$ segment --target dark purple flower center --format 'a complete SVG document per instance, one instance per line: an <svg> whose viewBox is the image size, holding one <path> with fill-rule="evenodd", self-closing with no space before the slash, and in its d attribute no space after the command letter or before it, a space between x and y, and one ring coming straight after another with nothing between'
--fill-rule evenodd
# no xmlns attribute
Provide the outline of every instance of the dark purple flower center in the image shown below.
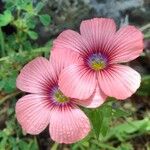
<svg viewBox="0 0 150 150"><path fill-rule="evenodd" d="M98 71L105 68L107 64L107 60L105 56L104 56L100 53L96 53L91 55L88 57L88 64L90 68L96 71Z"/></svg>

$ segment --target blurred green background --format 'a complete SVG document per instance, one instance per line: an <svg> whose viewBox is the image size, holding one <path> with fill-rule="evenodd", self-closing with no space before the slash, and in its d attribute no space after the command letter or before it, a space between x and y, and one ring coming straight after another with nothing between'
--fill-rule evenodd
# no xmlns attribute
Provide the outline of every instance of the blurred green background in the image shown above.
<svg viewBox="0 0 150 150"><path fill-rule="evenodd" d="M79 150L150 150L150 0L50 0L2 0L0 3L0 150ZM142 75L142 81L140 89L130 98L124 101L118 101L109 97L107 102L99 108L90 110L84 110L89 117L93 126L93 129L87 138L77 143L70 145L59 144L54 142L51 140L47 129L37 136L27 135L20 127L16 119L14 110L16 102L24 93L16 89L15 82L16 82L16 78L21 68L32 59L38 56L43 56L48 58L52 44L53 39L57 37L59 33L68 28L78 31L79 27L81 21L93 17L107 17L115 19L118 26L119 27L125 24L132 24L140 28L140 29L144 34L144 51L140 57L128 64L136 70Z"/></svg>

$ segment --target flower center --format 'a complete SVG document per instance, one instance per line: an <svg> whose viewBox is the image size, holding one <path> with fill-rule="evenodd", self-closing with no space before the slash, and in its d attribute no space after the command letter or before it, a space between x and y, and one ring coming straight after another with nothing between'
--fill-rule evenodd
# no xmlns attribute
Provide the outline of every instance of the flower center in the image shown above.
<svg viewBox="0 0 150 150"><path fill-rule="evenodd" d="M54 97L56 101L62 103L70 101L69 100L68 96L67 98L59 89L54 93Z"/></svg>
<svg viewBox="0 0 150 150"><path fill-rule="evenodd" d="M92 54L88 59L88 64L90 68L96 71L98 71L105 68L107 64L107 61L105 57L99 53L95 53L97 54Z"/></svg>

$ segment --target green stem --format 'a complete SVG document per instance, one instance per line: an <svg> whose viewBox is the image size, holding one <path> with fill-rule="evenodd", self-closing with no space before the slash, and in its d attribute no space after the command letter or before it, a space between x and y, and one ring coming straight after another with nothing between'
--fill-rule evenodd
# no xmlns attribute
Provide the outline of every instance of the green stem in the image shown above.
<svg viewBox="0 0 150 150"><path fill-rule="evenodd" d="M149 39L150 37L150 33L145 35L144 36L145 39Z"/></svg>
<svg viewBox="0 0 150 150"><path fill-rule="evenodd" d="M58 143L54 143L50 149L51 150L57 150L59 145Z"/></svg>
<svg viewBox="0 0 150 150"><path fill-rule="evenodd" d="M1 26L0 28L0 43L2 54L2 56L5 56L4 41L4 38L3 33L1 29Z"/></svg>
<svg viewBox="0 0 150 150"><path fill-rule="evenodd" d="M145 31L146 29L150 28L150 23L147 24L140 28L141 31Z"/></svg>
<svg viewBox="0 0 150 150"><path fill-rule="evenodd" d="M0 106L9 99L16 96L22 92L19 91L15 91L15 92L10 94L6 96L1 99L0 100Z"/></svg>

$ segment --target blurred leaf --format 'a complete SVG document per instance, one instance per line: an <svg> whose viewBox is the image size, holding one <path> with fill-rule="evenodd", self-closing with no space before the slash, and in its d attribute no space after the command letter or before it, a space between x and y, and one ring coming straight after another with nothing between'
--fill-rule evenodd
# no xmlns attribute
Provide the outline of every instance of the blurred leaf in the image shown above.
<svg viewBox="0 0 150 150"><path fill-rule="evenodd" d="M91 110L87 112L93 126L93 129L97 138L99 138L99 136L101 133L104 137L106 135L109 128L109 124L112 117L112 110L111 106L107 105L109 104L107 103L105 104L100 107L96 109Z"/></svg>
<svg viewBox="0 0 150 150"><path fill-rule="evenodd" d="M100 130L100 129L102 122L103 117L100 111L98 110L100 109L94 109L89 112L89 117L91 121L93 128L94 131L97 138L99 138Z"/></svg>
<svg viewBox="0 0 150 150"><path fill-rule="evenodd" d="M34 19L32 17L28 19L27 24L28 28L33 29L35 28L36 24L36 20L32 20Z"/></svg>
<svg viewBox="0 0 150 150"><path fill-rule="evenodd" d="M22 30L24 30L28 28L26 20L24 18L20 18L18 19L13 21L13 25L17 28L18 28L20 32L18 34L22 32Z"/></svg>
<svg viewBox="0 0 150 150"><path fill-rule="evenodd" d="M107 105L103 105L101 109L100 110L102 115L100 116L103 116L102 119L103 117L101 125L100 132L103 136L106 136L107 132L108 132L110 123L112 116L112 110L111 106Z"/></svg>
<svg viewBox="0 0 150 150"><path fill-rule="evenodd" d="M5 85L5 81L3 80L1 80L0 83L0 90L2 90L2 89Z"/></svg>
<svg viewBox="0 0 150 150"><path fill-rule="evenodd" d="M113 114L113 116L117 118L121 117L125 117L131 115L129 112L127 112L124 110L116 108L117 109L114 109L112 110Z"/></svg>
<svg viewBox="0 0 150 150"><path fill-rule="evenodd" d="M41 22L44 26L48 26L50 23L51 19L49 15L45 14L46 15L40 15L39 18Z"/></svg>
<svg viewBox="0 0 150 150"><path fill-rule="evenodd" d="M129 143L123 143L116 149L119 150L134 150L133 146Z"/></svg>
<svg viewBox="0 0 150 150"><path fill-rule="evenodd" d="M13 77L9 78L5 78L4 82L5 81L4 91L7 93L9 93L13 92L16 86L15 84L16 82L16 76L14 75Z"/></svg>
<svg viewBox="0 0 150 150"><path fill-rule="evenodd" d="M149 32L147 31L148 32L144 34L144 39L150 39L150 30Z"/></svg>
<svg viewBox="0 0 150 150"><path fill-rule="evenodd" d="M3 137L1 140L0 145L0 149L2 150L6 150L5 147L7 143L7 137Z"/></svg>
<svg viewBox="0 0 150 150"><path fill-rule="evenodd" d="M10 0L7 0L5 3L5 9L11 10L12 11L16 5L15 5L14 1ZM7 2L7 3L6 4L6 2Z"/></svg>
<svg viewBox="0 0 150 150"><path fill-rule="evenodd" d="M126 122L128 121L125 122L125 123L117 125L117 126L111 128L111 129L105 138L104 141L111 139L116 137L118 140L123 141L126 139L130 138L131 135L135 133L138 134L138 132L145 133L143 132L148 133L146 132L150 131L150 120L147 118L146 118L142 120L135 120Z"/></svg>
<svg viewBox="0 0 150 150"><path fill-rule="evenodd" d="M102 143L103 142L93 141L96 144L100 146L100 148L102 148L102 150L116 150L117 149L112 146L106 143ZM100 149L101 150L101 149Z"/></svg>
<svg viewBox="0 0 150 150"><path fill-rule="evenodd" d="M38 38L38 34L36 32L32 31L29 31L27 32L31 39L36 40Z"/></svg>
<svg viewBox="0 0 150 150"><path fill-rule="evenodd" d="M59 144L55 142L52 146L51 149L52 150L57 150L59 145Z"/></svg>
<svg viewBox="0 0 150 150"><path fill-rule="evenodd" d="M32 150L39 150L38 144L35 136L34 139L35 140L30 141L29 148L27 149Z"/></svg>
<svg viewBox="0 0 150 150"><path fill-rule="evenodd" d="M150 75L146 75L142 77L142 80L140 88L138 89L137 94L141 96L150 96Z"/></svg>
<svg viewBox="0 0 150 150"><path fill-rule="evenodd" d="M29 144L22 140L20 140L19 144L19 148L22 150L28 150L29 148L28 144L29 146Z"/></svg>
<svg viewBox="0 0 150 150"><path fill-rule="evenodd" d="M26 4L23 8L25 10L29 13L33 13L33 7L32 3L28 3L30 4Z"/></svg>
<svg viewBox="0 0 150 150"><path fill-rule="evenodd" d="M1 28L2 26L6 26L8 24L12 21L13 17L10 11L8 10L6 10L5 9L4 14L0 14L0 24Z"/></svg>
<svg viewBox="0 0 150 150"><path fill-rule="evenodd" d="M10 115L14 113L14 109L13 108L9 108L7 111L8 115Z"/></svg>
<svg viewBox="0 0 150 150"><path fill-rule="evenodd" d="M6 55L5 48L5 41L3 32L0 26L0 47L1 53L0 51L0 56L5 56Z"/></svg>
<svg viewBox="0 0 150 150"><path fill-rule="evenodd" d="M35 8L37 13L41 11L41 9L44 7L44 3L40 2L37 2L39 3L35 6L37 7Z"/></svg>

